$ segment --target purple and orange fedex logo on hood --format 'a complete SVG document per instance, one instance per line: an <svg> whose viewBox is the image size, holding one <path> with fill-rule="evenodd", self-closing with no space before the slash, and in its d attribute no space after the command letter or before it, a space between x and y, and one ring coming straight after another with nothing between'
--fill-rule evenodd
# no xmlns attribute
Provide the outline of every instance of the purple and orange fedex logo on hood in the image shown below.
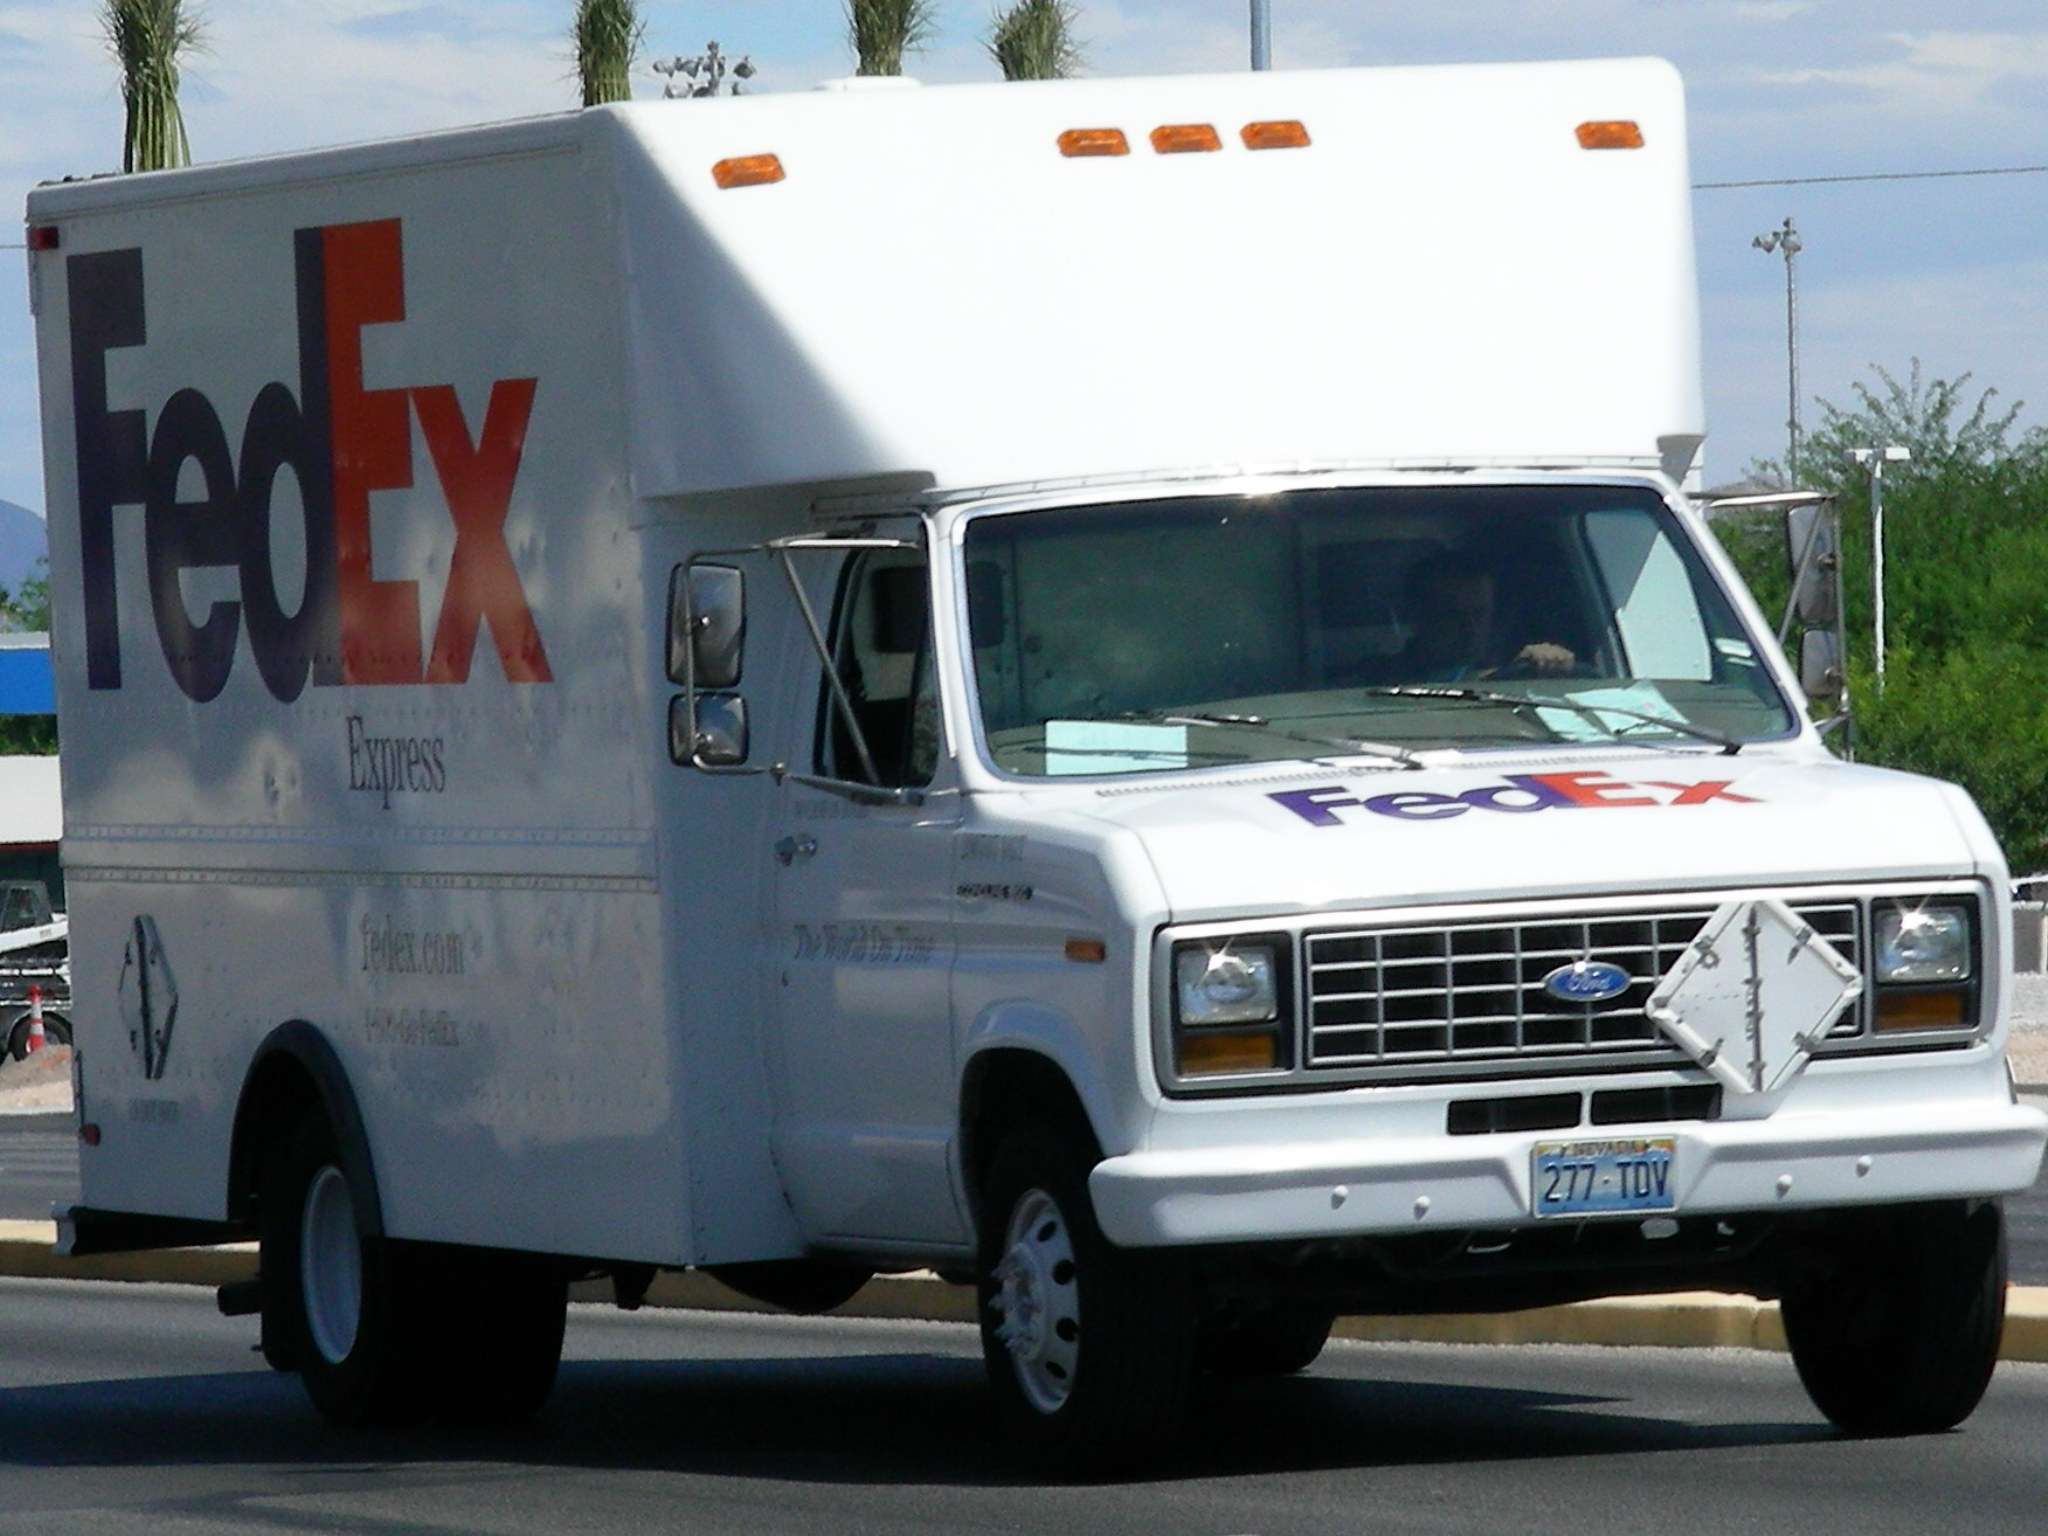
<svg viewBox="0 0 2048 1536"><path fill-rule="evenodd" d="M1267 797L1316 828L1348 825L1361 812L1401 821L1444 821L1478 811L1523 814L1556 809L1681 807L1720 803L1744 805L1760 803L1758 797L1735 792L1733 780L1675 781L1624 781L1596 771L1504 775L1500 780L1457 793L1408 790L1361 796L1340 785L1270 793Z"/></svg>

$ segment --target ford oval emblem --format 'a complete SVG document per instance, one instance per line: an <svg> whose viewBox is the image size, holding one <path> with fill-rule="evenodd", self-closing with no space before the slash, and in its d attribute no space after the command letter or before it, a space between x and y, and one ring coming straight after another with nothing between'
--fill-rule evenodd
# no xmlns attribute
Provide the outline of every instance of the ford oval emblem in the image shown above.
<svg viewBox="0 0 2048 1536"><path fill-rule="evenodd" d="M1550 995L1564 1002L1589 1005L1608 1001L1622 995L1631 985L1631 974L1623 967L1604 961L1582 959L1552 970L1542 979L1542 986Z"/></svg>

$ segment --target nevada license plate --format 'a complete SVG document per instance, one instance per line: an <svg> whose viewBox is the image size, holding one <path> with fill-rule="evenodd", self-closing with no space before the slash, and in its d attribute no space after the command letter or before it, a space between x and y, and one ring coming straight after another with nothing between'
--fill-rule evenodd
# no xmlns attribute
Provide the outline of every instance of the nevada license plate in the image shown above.
<svg viewBox="0 0 2048 1536"><path fill-rule="evenodd" d="M1541 1217L1668 1211L1676 1208L1674 1180L1675 1138L1659 1137L1539 1143L1533 1150L1533 1215Z"/></svg>

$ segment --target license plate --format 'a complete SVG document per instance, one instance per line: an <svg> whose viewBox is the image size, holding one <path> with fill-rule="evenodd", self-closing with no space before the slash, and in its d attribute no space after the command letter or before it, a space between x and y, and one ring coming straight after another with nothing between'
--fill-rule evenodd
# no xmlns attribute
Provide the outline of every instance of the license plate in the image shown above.
<svg viewBox="0 0 2048 1536"><path fill-rule="evenodd" d="M1676 1208L1674 1180L1675 1138L1661 1137L1540 1143L1533 1151L1533 1214L1539 1217L1668 1211Z"/></svg>

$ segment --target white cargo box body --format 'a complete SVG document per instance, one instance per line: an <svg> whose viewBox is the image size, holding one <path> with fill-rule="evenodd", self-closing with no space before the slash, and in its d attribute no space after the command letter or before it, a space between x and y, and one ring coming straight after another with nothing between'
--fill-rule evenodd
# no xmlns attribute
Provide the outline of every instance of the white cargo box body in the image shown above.
<svg viewBox="0 0 2048 1536"><path fill-rule="evenodd" d="M325 1035L360 1097L390 1233L668 1262L790 1254L803 1243L775 1187L755 1020L765 913L758 800L668 765L659 629L668 568L691 550L780 531L818 493L1250 465L1564 463L1683 467L1700 433L1680 88L1666 65L1632 62L839 94L632 107L354 149L38 190L29 217L59 241L32 261L46 412L84 1109L102 1139L83 1156L88 1206L219 1219L236 1105L257 1042L295 1019ZM1582 149L1576 125L1615 118L1640 124L1641 149ZM1155 128L1210 124L1214 151L1155 153ZM1119 129L1128 154L1064 156L1063 132ZM714 168L768 154L781 179L723 188ZM1248 124L1300 123L1305 146L1248 149ZM1591 228L1627 232L1627 261L1588 248Z"/></svg>

